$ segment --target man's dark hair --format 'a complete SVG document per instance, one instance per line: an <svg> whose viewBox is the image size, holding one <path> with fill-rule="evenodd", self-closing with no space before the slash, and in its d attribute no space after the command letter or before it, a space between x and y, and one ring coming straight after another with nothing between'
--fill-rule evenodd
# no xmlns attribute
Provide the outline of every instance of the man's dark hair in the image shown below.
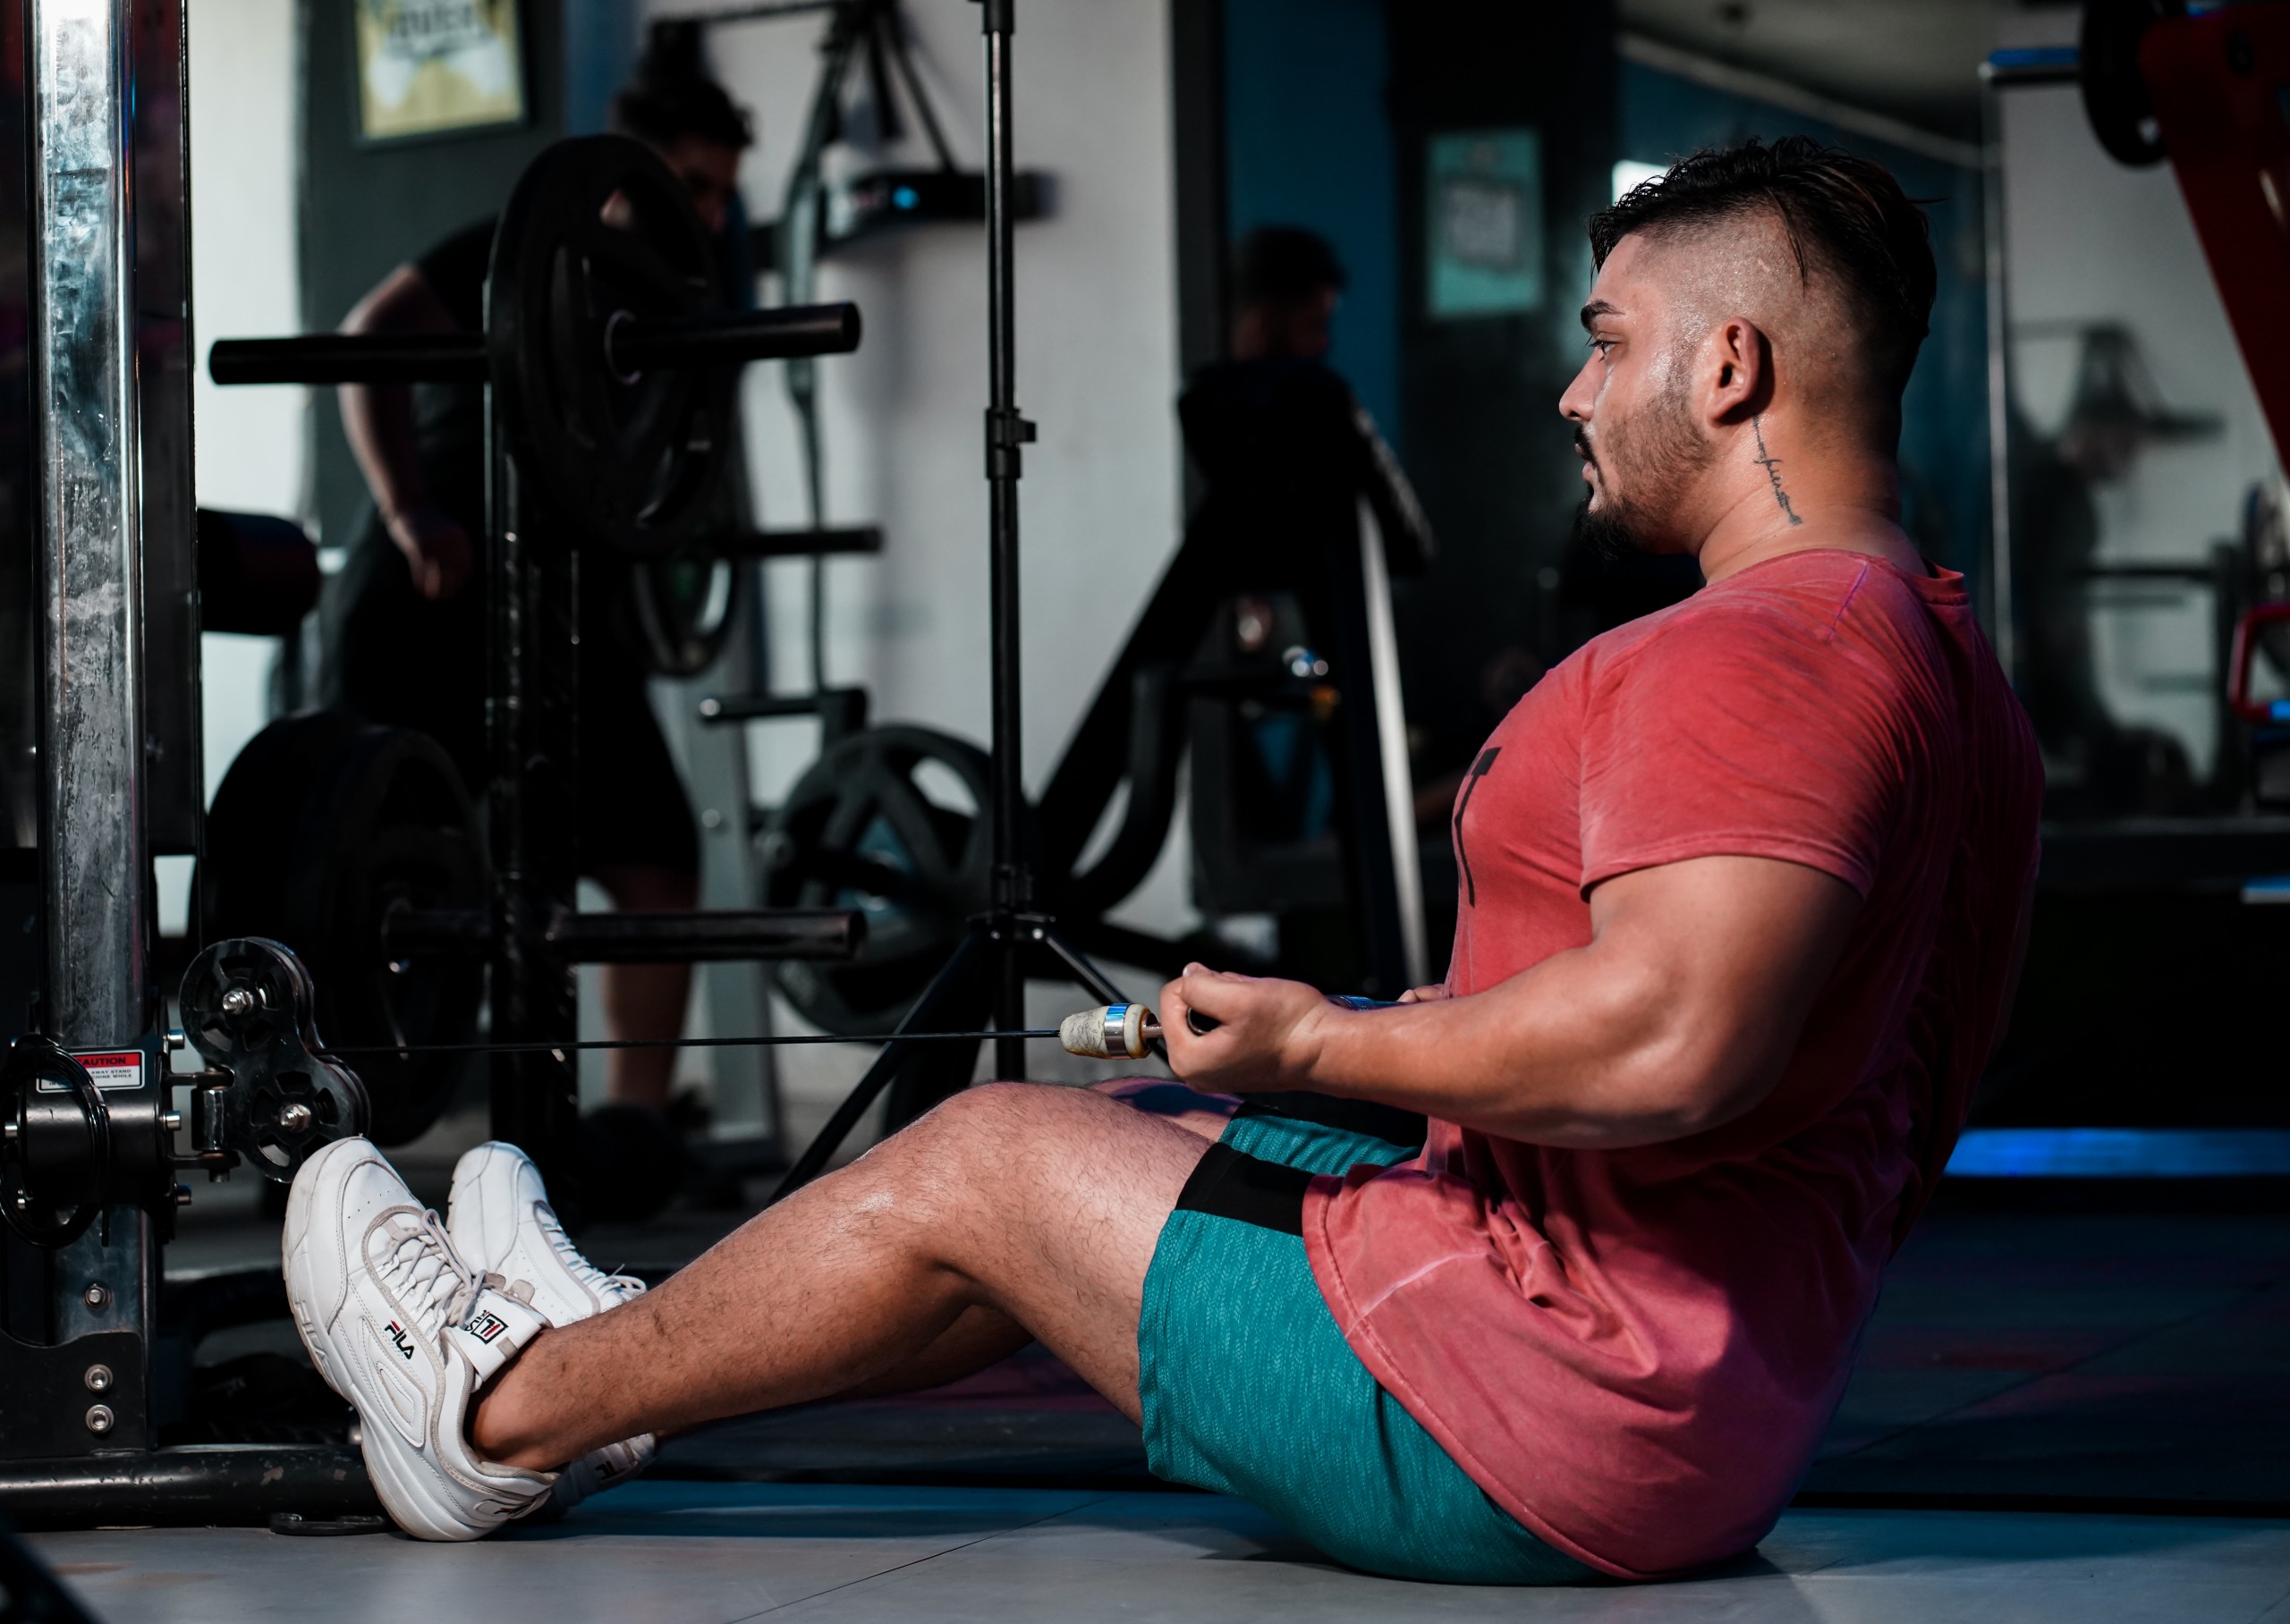
<svg viewBox="0 0 2290 1624"><path fill-rule="evenodd" d="M1302 227L1269 224L1249 231L1236 247L1234 263L1234 295L1238 307L1295 303L1323 292L1344 290L1347 275L1329 242L1323 237Z"/></svg>
<svg viewBox="0 0 2290 1624"><path fill-rule="evenodd" d="M663 148L682 140L694 139L741 151L754 144L751 118L712 78L705 64L699 26L688 21L655 24L634 76L612 99L612 120L616 130Z"/></svg>
<svg viewBox="0 0 2290 1624"><path fill-rule="evenodd" d="M1781 221L1803 279L1822 272L1836 278L1875 364L1874 376L1896 395L1904 388L1928 327L1938 280L1926 216L1883 165L1794 134L1767 145L1754 137L1732 147L1700 150L1631 190L1613 206L1592 216L1588 227L1595 260L1599 266L1624 235L1692 227L1769 210Z"/></svg>

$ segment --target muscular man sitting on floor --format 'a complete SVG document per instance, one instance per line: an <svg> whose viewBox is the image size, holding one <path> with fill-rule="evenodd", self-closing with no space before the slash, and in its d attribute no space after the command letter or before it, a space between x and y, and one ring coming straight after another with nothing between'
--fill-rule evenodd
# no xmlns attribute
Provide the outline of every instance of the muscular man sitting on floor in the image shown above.
<svg viewBox="0 0 2290 1624"><path fill-rule="evenodd" d="M1399 1009L1347 1010L1305 986L1192 968L1161 993L1172 1068L1205 1097L1188 1113L1149 1114L1105 1092L1013 1084L978 1087L749 1223L652 1293L594 1271L563 1240L528 1162L505 1146L471 1153L443 1228L362 1140L328 1146L296 1181L285 1236L289 1292L318 1366L362 1413L365 1454L388 1510L414 1534L470 1538L640 1466L654 1435L778 1405L941 1383L1039 1339L1141 1425L1158 1473L1257 1501L1340 1561L1394 1576L1511 1584L1671 1574L1745 1552L1774 1524L1836 1405L1883 1268L1939 1177L2006 1006L2034 865L2040 769L2027 725L1978 629L1963 578L1921 561L1897 525L1900 405L1936 281L1923 216L1879 166L1794 140L1696 154L1593 219L1588 359L1559 403L1582 457L1587 521L1607 545L1693 554L1709 584L1692 599L1591 641L1529 692L1480 752L1455 804L1461 917L1447 981Z"/></svg>

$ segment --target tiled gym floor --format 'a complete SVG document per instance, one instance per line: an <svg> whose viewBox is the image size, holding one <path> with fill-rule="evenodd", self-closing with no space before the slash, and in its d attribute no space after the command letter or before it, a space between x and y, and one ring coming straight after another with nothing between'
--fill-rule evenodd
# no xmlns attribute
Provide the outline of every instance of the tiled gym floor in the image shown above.
<svg viewBox="0 0 2290 1624"><path fill-rule="evenodd" d="M770 1616L840 1620L1235 1620L1448 1619L1853 1620L1853 1624L2153 1620L2168 1624L2290 1622L2290 1523L2205 1518L1845 1511L1794 1511L1754 1557L1718 1574L1657 1587L1589 1586L1528 1593L1398 1584L1332 1568L1243 1503L1213 1496L1034 1491L641 1483L549 1528L470 1546L426 1546L392 1536L293 1540L252 1531L95 1532L40 1535L32 1543L100 1617L115 1624L241 1624L321 1619L329 1623L483 1619L488 1624L601 1620L710 1624Z"/></svg>

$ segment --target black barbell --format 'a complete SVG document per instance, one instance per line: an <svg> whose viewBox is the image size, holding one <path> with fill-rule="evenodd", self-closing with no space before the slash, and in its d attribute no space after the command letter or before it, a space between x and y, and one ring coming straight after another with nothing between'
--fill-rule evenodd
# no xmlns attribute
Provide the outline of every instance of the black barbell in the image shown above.
<svg viewBox="0 0 2290 1624"><path fill-rule="evenodd" d="M846 302L745 312L724 308L713 246L691 207L683 182L643 144L615 135L563 140L543 153L522 176L496 226L488 266L483 334L329 334L218 341L209 351L209 373L217 385L465 383L490 385L497 419L524 473L523 494L547 519L534 533L545 543L574 547L602 546L644 559L675 552L706 522L733 437L734 380L747 362L852 351L862 336L859 309Z"/></svg>

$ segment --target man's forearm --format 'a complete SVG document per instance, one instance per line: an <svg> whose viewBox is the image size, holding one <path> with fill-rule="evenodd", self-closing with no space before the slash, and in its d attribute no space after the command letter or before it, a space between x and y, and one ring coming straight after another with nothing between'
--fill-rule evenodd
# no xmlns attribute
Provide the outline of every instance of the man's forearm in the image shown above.
<svg viewBox="0 0 2290 1624"><path fill-rule="evenodd" d="M1681 1103L1679 1069L1701 1062L1681 1051L1650 993L1586 948L1556 955L1508 983L1473 996L1360 1011L1331 1004L1313 1017L1300 1045L1304 1062L1296 1087L1421 1112L1491 1134L1548 1144L1609 1148L1674 1138L1700 1126L1700 1113Z"/></svg>
<svg viewBox="0 0 2290 1624"><path fill-rule="evenodd" d="M1368 1011L1346 1010L1296 983L1223 974L1195 965L1164 989L1163 1019L1172 1067L1183 1080L1210 1090L1312 1089L1417 1110L1502 1137L1574 1147L1620 1148L1664 1141L1715 1127L1754 1107L1780 1080L1816 996L1834 968L1861 905L1857 891L1823 872L1783 859L1714 856L1633 871L1601 884L1592 895L1590 938L1475 994ZM1183 1023L1193 1011L1220 1024L1199 1035Z"/></svg>
<svg viewBox="0 0 2290 1624"><path fill-rule="evenodd" d="M379 512L386 521L427 500L428 493L420 464L411 391L402 385L344 385L337 390L345 436Z"/></svg>
<svg viewBox="0 0 2290 1624"><path fill-rule="evenodd" d="M340 386L337 396L346 437L383 519L392 520L427 500L428 495L420 461L411 391L407 385L355 384ZM453 317L417 268L402 265L360 301L343 322L343 332L354 334L406 334L453 331Z"/></svg>

